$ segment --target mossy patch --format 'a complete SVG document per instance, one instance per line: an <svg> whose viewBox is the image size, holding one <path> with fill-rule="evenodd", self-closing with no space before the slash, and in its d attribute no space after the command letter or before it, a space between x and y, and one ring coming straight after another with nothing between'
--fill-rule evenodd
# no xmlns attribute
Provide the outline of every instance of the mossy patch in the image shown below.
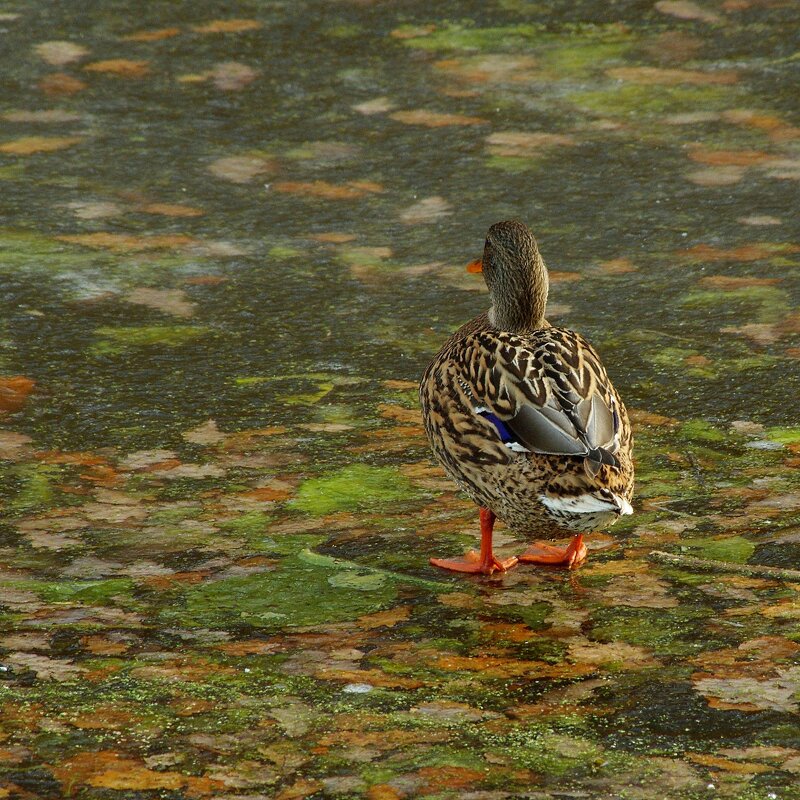
<svg viewBox="0 0 800 800"><path fill-rule="evenodd" d="M403 41L407 46L430 51L450 51L465 50L488 51L514 51L533 43L543 30L539 25L525 24L497 27L480 28L463 24L445 23L433 31L424 35L407 37ZM413 32L414 27L407 27L408 32ZM397 32L402 34L405 29L401 27Z"/></svg>
<svg viewBox="0 0 800 800"><path fill-rule="evenodd" d="M603 115L616 116L652 116L704 110L720 110L735 104L737 99L737 93L728 88L713 86L681 86L625 85L611 84L606 88L568 93L567 98L580 108Z"/></svg>
<svg viewBox="0 0 800 800"><path fill-rule="evenodd" d="M296 555L285 559L277 570L256 575L230 578L192 588L186 593L184 609L171 608L162 614L164 618L181 620L182 624L215 628L227 628L236 623L266 628L277 628L337 622L347 620L388 607L395 600L397 583L384 574L380 574L366 568L362 572L312 564Z"/></svg>
<svg viewBox="0 0 800 800"><path fill-rule="evenodd" d="M682 540L680 545L691 549L695 554L708 559L738 563L746 563L755 551L756 544L740 536L720 538L695 538Z"/></svg>
<svg viewBox="0 0 800 800"><path fill-rule="evenodd" d="M296 498L289 502L296 508L312 515L323 515L339 511L378 507L393 502L417 498L419 494L412 484L410 480L393 467L376 467L364 465L351 465L329 475L307 480L300 486Z"/></svg>
<svg viewBox="0 0 800 800"><path fill-rule="evenodd" d="M174 348L179 347L201 338L209 332L208 327L187 325L165 326L124 326L116 327L104 326L96 330L95 334L100 338L91 346L91 352L96 355L119 355L129 350L157 346Z"/></svg>

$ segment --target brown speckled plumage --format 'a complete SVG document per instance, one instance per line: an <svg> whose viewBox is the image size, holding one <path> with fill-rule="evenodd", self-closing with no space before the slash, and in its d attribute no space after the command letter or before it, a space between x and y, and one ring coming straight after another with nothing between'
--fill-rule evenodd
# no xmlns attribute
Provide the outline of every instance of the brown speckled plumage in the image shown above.
<svg viewBox="0 0 800 800"><path fill-rule="evenodd" d="M532 234L521 222L500 222L489 230L482 263L493 307L457 330L439 351L422 378L420 394L426 431L435 455L453 480L476 502L520 532L554 539L565 533L606 527L629 510L633 492L632 435L626 411L595 350L579 333L549 325L544 316L547 293L547 272Z"/></svg>

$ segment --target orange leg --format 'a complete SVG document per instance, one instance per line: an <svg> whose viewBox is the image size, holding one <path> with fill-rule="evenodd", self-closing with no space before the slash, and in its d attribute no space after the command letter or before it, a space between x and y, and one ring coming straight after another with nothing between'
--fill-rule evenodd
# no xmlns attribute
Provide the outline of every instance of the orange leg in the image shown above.
<svg viewBox="0 0 800 800"><path fill-rule="evenodd" d="M561 566L571 569L577 568L587 558L587 549L583 542L583 534L577 534L567 547L559 547L541 542L537 542L517 559L521 562Z"/></svg>
<svg viewBox="0 0 800 800"><path fill-rule="evenodd" d="M503 561L499 560L493 555L492 544L493 525L496 518L491 510L481 507L480 512L481 534L481 544L480 553L471 550L461 559L430 559L430 563L435 566L452 571L476 574L490 575L496 571L503 572L516 565L518 559L514 557Z"/></svg>

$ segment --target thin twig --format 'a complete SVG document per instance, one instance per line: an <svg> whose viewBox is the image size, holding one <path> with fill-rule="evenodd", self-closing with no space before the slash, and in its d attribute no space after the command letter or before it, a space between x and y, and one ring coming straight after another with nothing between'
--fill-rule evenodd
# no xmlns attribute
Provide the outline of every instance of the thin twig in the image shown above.
<svg viewBox="0 0 800 800"><path fill-rule="evenodd" d="M647 555L648 560L685 569L739 574L749 576L769 578L792 582L800 582L800 570L786 569L760 565L743 564L706 559L690 556L672 554L661 551L653 551Z"/></svg>

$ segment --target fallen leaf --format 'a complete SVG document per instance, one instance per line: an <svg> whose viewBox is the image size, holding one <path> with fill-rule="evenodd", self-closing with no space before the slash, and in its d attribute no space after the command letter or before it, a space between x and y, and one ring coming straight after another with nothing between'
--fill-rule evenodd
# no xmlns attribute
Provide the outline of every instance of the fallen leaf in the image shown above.
<svg viewBox="0 0 800 800"><path fill-rule="evenodd" d="M765 259L779 255L791 254L800 252L800 246L791 243L779 244L764 242L743 245L735 248L726 249L704 244L700 244L679 252L681 256L694 261L755 261Z"/></svg>
<svg viewBox="0 0 800 800"><path fill-rule="evenodd" d="M52 152L68 148L84 141L83 137L58 137L30 136L7 142L0 146L0 152L24 156L46 152Z"/></svg>
<svg viewBox="0 0 800 800"><path fill-rule="evenodd" d="M58 72L44 76L39 82L39 87L45 94L53 96L64 95L69 96L81 91L86 88L87 84L79 79L66 73Z"/></svg>
<svg viewBox="0 0 800 800"><path fill-rule="evenodd" d="M738 83L739 78L738 73L732 70L703 71L671 68L661 68L646 66L631 66L609 69L606 74L615 79L643 85L679 85L683 84L702 85L721 84L725 85Z"/></svg>
<svg viewBox="0 0 800 800"><path fill-rule="evenodd" d="M637 271L638 267L629 259L623 257L599 262L598 266L603 273L609 275L619 275Z"/></svg>
<svg viewBox="0 0 800 800"><path fill-rule="evenodd" d="M58 40L45 42L35 45L33 49L39 57L47 63L56 66L63 66L69 63L79 60L85 56L90 52L87 48L72 42Z"/></svg>
<svg viewBox="0 0 800 800"><path fill-rule="evenodd" d="M111 217L118 216L124 213L124 209L115 203L102 201L95 202L85 201L75 201L67 204L67 207L71 209L77 218L89 220L100 219Z"/></svg>
<svg viewBox="0 0 800 800"><path fill-rule="evenodd" d="M84 71L125 78L141 78L150 73L149 62L141 60L117 59L108 59L87 64L83 67Z"/></svg>
<svg viewBox="0 0 800 800"><path fill-rule="evenodd" d="M745 168L736 166L719 166L693 171L686 176L688 180L698 186L711 187L728 186L733 185L741 181L745 174Z"/></svg>
<svg viewBox="0 0 800 800"><path fill-rule="evenodd" d="M146 213L178 218L203 216L205 212L199 208L179 204L159 203L149 203L138 207L137 210Z"/></svg>
<svg viewBox="0 0 800 800"><path fill-rule="evenodd" d="M752 216L740 217L736 220L743 224L754 226L770 226L783 224L783 221L777 217L769 215L750 215Z"/></svg>
<svg viewBox="0 0 800 800"><path fill-rule="evenodd" d="M745 167L771 160L776 157L763 151L747 150L709 150L702 148L695 148L689 151L690 159L697 162L714 166L740 166Z"/></svg>
<svg viewBox="0 0 800 800"><path fill-rule="evenodd" d="M646 425L660 427L664 426L669 427L677 426L680 422L677 419L641 409L628 409L629 416L631 421L634 425Z"/></svg>
<svg viewBox="0 0 800 800"><path fill-rule="evenodd" d="M188 300L185 292L181 289L159 289L140 287L134 289L124 296L124 300L133 304L142 305L155 310L181 318L188 318L192 316L196 308L196 304Z"/></svg>
<svg viewBox="0 0 800 800"><path fill-rule="evenodd" d="M262 27L262 23L253 19L247 19L236 18L224 20L216 20L200 25L196 25L192 26L192 30L197 33L207 34L212 33L238 33L246 31L258 29Z"/></svg>
<svg viewBox="0 0 800 800"><path fill-rule="evenodd" d="M0 116L7 121L18 123L33 123L56 124L81 121L83 118L80 114L68 111L64 109L45 109L47 110L29 111L9 111L4 113Z"/></svg>
<svg viewBox="0 0 800 800"><path fill-rule="evenodd" d="M331 200L337 200L358 199L373 193L379 193L383 191L383 187L375 183L360 181L351 181L346 184L332 184L326 181L318 180L311 182L276 182L272 188L277 192L309 197Z"/></svg>
<svg viewBox="0 0 800 800"><path fill-rule="evenodd" d="M308 797L316 794L325 788L325 784L321 781L314 779L300 778L290 785L285 787L274 796L274 800L303 800Z"/></svg>
<svg viewBox="0 0 800 800"><path fill-rule="evenodd" d="M419 224L435 222L436 220L448 215L452 214L452 206L443 198L439 196L433 196L424 199L407 208L399 214L400 220L406 224Z"/></svg>
<svg viewBox="0 0 800 800"><path fill-rule="evenodd" d="M422 793L437 792L446 786L449 791L466 788L478 782L485 780L487 776L485 772L464 767L446 765L448 766L424 767L417 771L417 776L424 782L421 787Z"/></svg>
<svg viewBox="0 0 800 800"><path fill-rule="evenodd" d="M401 40L424 37L432 33L436 30L436 24L428 24L424 25L404 25L391 31L390 36Z"/></svg>
<svg viewBox="0 0 800 800"><path fill-rule="evenodd" d="M222 62L214 66L209 75L216 88L223 91L237 91L244 88L255 80L259 72L248 65L233 61L226 62Z"/></svg>
<svg viewBox="0 0 800 800"><path fill-rule="evenodd" d="M223 442L228 438L227 434L220 432L214 419L210 419L205 422L192 429L183 433L182 438L186 441L194 444L205 445L214 445Z"/></svg>
<svg viewBox="0 0 800 800"><path fill-rule="evenodd" d="M224 157L212 162L208 169L216 177L239 184L249 183L256 178L266 173L273 172L276 168L276 162L260 156L245 156Z"/></svg>
<svg viewBox="0 0 800 800"><path fill-rule="evenodd" d="M763 278L752 276L711 275L701 278L698 284L704 287L726 291L734 291L740 288L745 287L770 286L780 284L781 278Z"/></svg>
<svg viewBox="0 0 800 800"><path fill-rule="evenodd" d="M16 652L4 656L4 660L17 667L27 668L33 670L39 680L69 681L76 679L85 669L68 660L52 658L32 653ZM8 604L4 597L4 604Z"/></svg>
<svg viewBox="0 0 800 800"><path fill-rule="evenodd" d="M750 763L744 763L709 754L688 752L684 754L688 760L703 766L719 769L739 774L745 774L752 775L772 771L772 768L764 764Z"/></svg>
<svg viewBox="0 0 800 800"><path fill-rule="evenodd" d="M386 97L379 97L371 100L360 103L353 106L354 110L364 115L373 115L387 113L397 106Z"/></svg>
<svg viewBox="0 0 800 800"><path fill-rule="evenodd" d="M531 158L554 147L573 146L577 143L573 137L567 135L543 132L502 131L489 135L486 140L490 154L503 157L516 157Z"/></svg>
<svg viewBox="0 0 800 800"><path fill-rule="evenodd" d="M151 250L180 248L198 242L190 236L179 234L167 234L147 236L97 231L92 233L56 236L58 240L91 248L100 249L107 249L117 252L138 252Z"/></svg>
<svg viewBox="0 0 800 800"><path fill-rule="evenodd" d="M410 125L418 125L431 128L435 128L451 126L469 126L489 123L487 119L456 114L419 110L398 111L389 115L391 119Z"/></svg>
<svg viewBox="0 0 800 800"><path fill-rule="evenodd" d="M371 630L377 628L392 627L400 622L406 621L410 617L411 611L411 606L399 606L394 608L377 612L359 617L356 623L358 627L364 630Z"/></svg>
<svg viewBox="0 0 800 800"><path fill-rule="evenodd" d="M24 406L28 396L33 390L36 384L32 379L22 376L10 376L6 377L0 377L0 414L7 413L14 413L20 411ZM31 440L26 437L25 438L28 442Z"/></svg>
<svg viewBox="0 0 800 800"><path fill-rule="evenodd" d="M699 6L689 0L660 0L655 5L656 10L664 14L687 20L696 20L709 23L718 23L722 21L720 17L715 13Z"/></svg>
<svg viewBox="0 0 800 800"><path fill-rule="evenodd" d="M171 38L181 33L181 29L176 27L165 28L140 31L121 37L123 41L147 42L158 41Z"/></svg>

